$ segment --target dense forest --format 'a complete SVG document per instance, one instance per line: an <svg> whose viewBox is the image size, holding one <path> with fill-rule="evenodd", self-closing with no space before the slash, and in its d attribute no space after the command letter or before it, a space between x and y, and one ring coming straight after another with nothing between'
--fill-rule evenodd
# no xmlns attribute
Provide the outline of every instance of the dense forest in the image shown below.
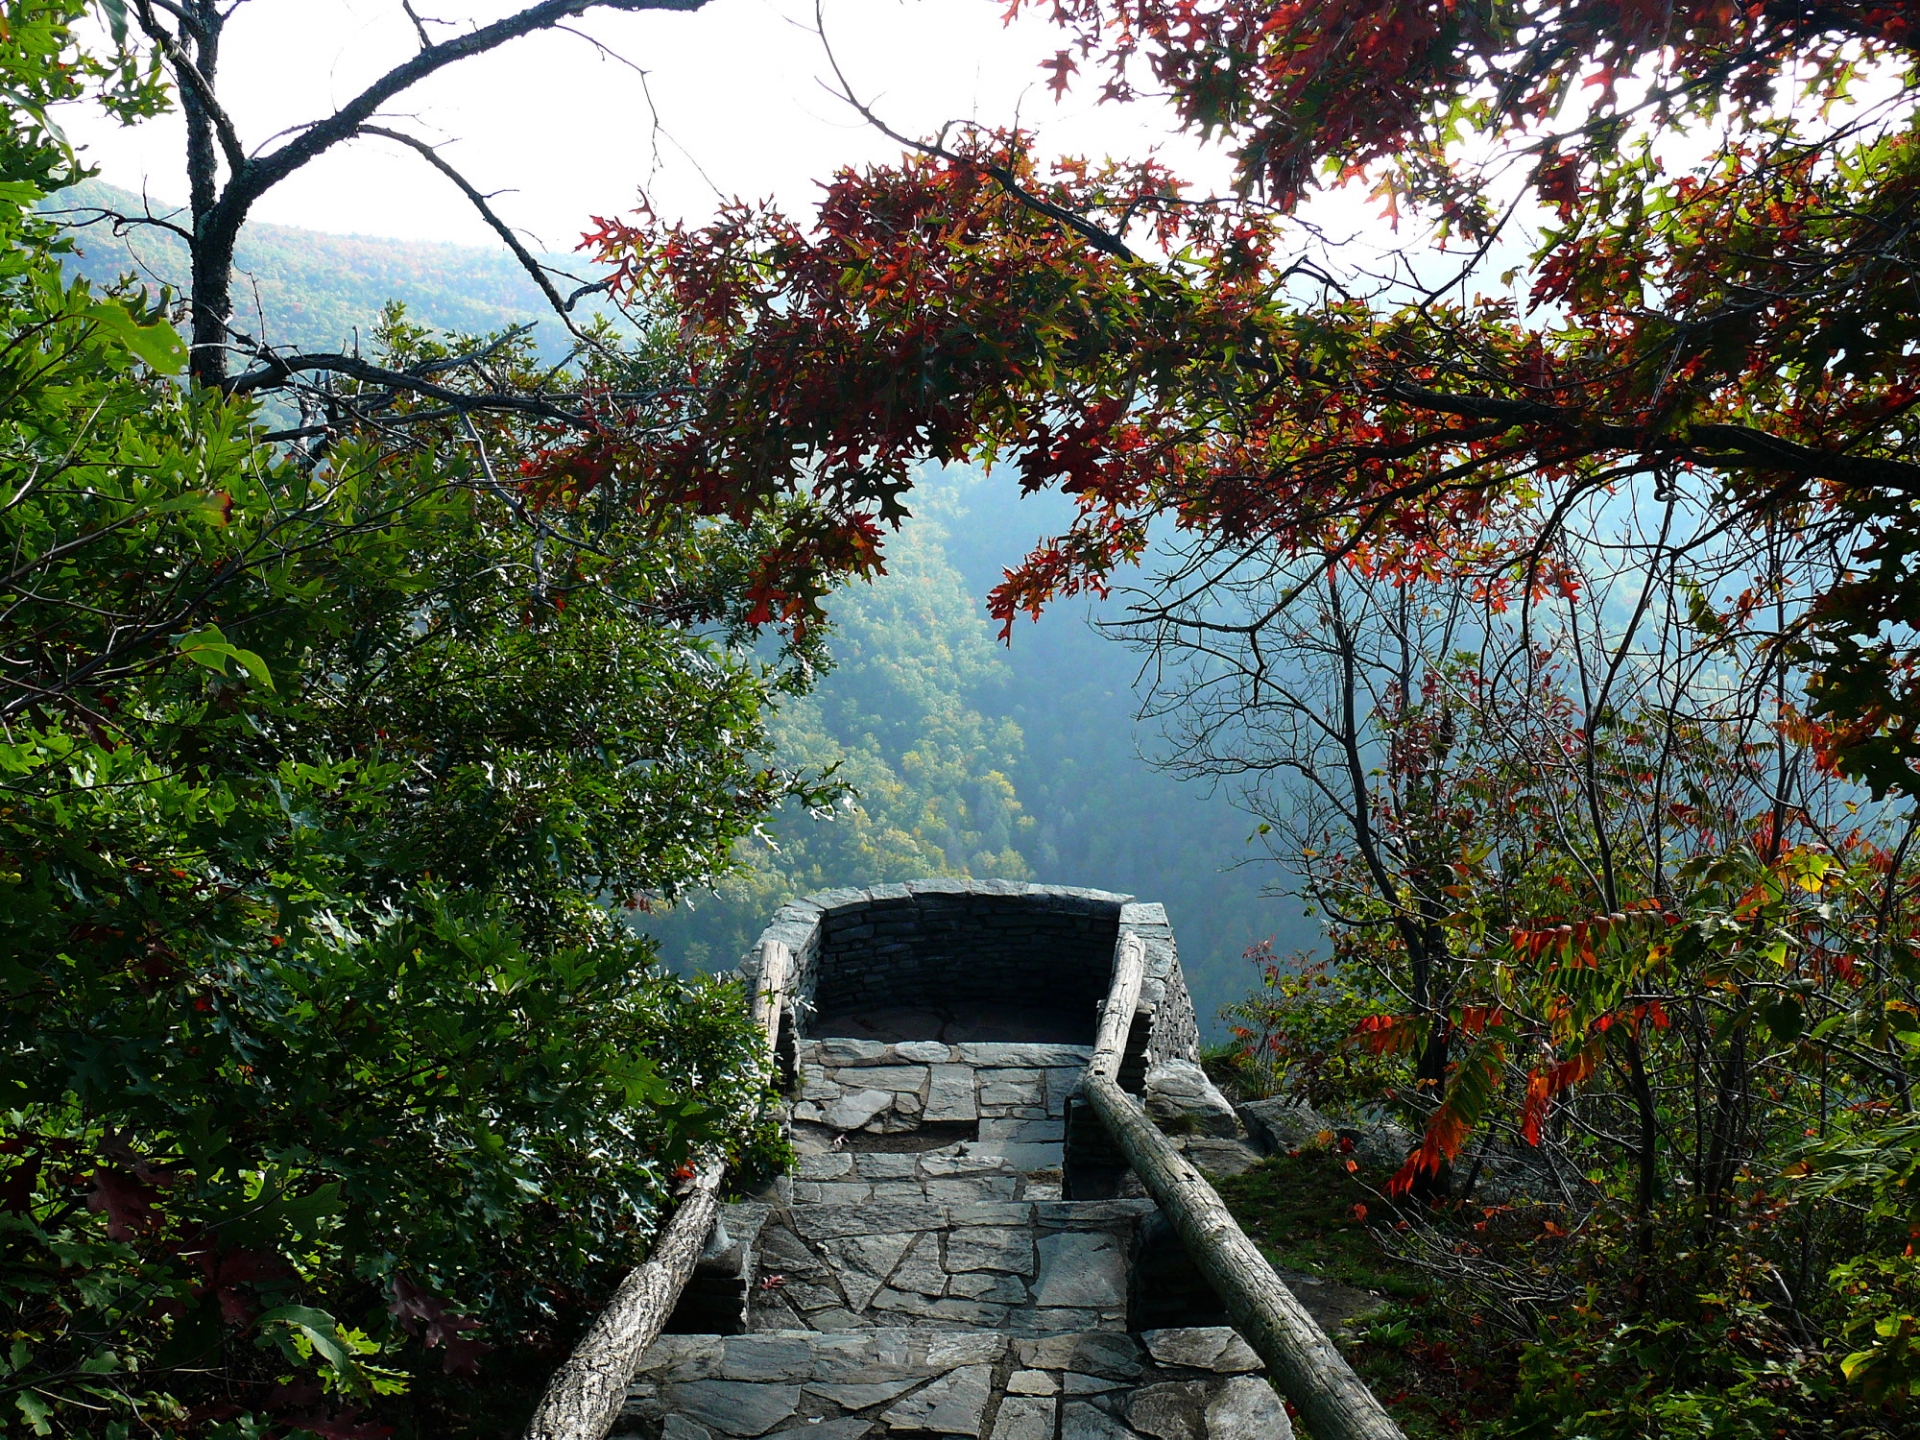
<svg viewBox="0 0 1920 1440"><path fill-rule="evenodd" d="M270 9L208 0L7 0L0 25L0 1224L0 1409L11 1432L261 1440L514 1434L559 1360L677 1216L703 1216L675 1262L694 1267L720 1185L759 1190L796 1162L766 1002L721 973L785 895L938 871L1099 884L1167 901L1203 1008L1229 1003L1211 1073L1164 1066L1222 1131L1257 1120L1266 1159L1094 1080L1095 1109L1163 1203L1213 1194L1150 1119L1230 1151L1238 1275L1289 1264L1381 1294L1341 1344L1405 1432L1576 1440L1893 1440L1920 1400L1920 305L1920 31L1909 3L1151 0L1014 4L1059 35L1048 87L1154 112L1216 148L1232 184L1193 188L1156 157L1062 157L1020 125L952 124L867 167L830 169L806 214L755 203L594 221L590 304L550 264L256 226L261 198L312 162L375 135L452 169L398 114L431 75L567 25L701 0L530 0L489 21L404 15L389 69L318 117L257 139L223 104L222 37ZM179 113L188 213L170 219L101 184L54 117L80 103L132 127ZM1322 200L1372 206L1364 235L1330 229ZM515 232L458 181L508 248Z"/></svg>

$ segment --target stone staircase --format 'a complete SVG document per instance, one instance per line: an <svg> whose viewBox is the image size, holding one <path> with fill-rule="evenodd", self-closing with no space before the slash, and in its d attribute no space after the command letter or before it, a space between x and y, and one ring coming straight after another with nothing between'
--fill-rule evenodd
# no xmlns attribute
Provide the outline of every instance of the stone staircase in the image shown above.
<svg viewBox="0 0 1920 1440"><path fill-rule="evenodd" d="M1253 1351L1230 1329L1213 1321L1211 1294L1190 1282L1150 1199L1062 1199L1065 1120L1088 1046L826 1039L797 1043L791 1125L800 1165L764 1198L728 1206L670 1328L645 1355L615 1433L643 1440L849 1440L939 1436L994 1440L1285 1440L1292 1428Z"/></svg>

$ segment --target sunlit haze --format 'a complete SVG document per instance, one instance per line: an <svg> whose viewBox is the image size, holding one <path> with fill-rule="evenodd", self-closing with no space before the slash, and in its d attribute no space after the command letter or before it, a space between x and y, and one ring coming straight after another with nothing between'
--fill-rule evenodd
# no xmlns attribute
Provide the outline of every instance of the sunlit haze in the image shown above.
<svg viewBox="0 0 1920 1440"><path fill-rule="evenodd" d="M569 249L591 215L625 211L643 188L662 215L703 219L721 196L773 198L793 211L809 210L820 180L842 165L890 159L900 151L828 91L831 69L809 0L716 0L695 14L586 14L570 32L532 36L451 68L396 101L384 121L445 145L444 154L542 247ZM1037 125L1050 152L1141 155L1156 146L1180 174L1217 185L1227 173L1224 158L1175 133L1168 113L1156 106L1097 106L1092 83L1056 104L1037 65L1060 46L1061 35L1036 18L1005 27L995 0L826 0L825 31L850 82L898 130L919 135L954 120ZM249 0L231 21L222 55L220 87L248 146L323 114L418 48L399 0ZM265 195L252 218L331 231L484 244L492 239L463 197L413 155L388 142L364 139L338 149ZM175 204L186 197L180 126L176 116L127 131L97 114L69 110L61 119L108 181ZM468 26L520 8L506 3L463 5L435 0L415 10Z"/></svg>

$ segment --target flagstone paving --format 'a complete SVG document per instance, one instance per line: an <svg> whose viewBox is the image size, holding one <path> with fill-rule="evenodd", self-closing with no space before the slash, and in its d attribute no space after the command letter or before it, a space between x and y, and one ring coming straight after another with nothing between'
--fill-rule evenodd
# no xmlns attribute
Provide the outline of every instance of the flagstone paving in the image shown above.
<svg viewBox="0 0 1920 1440"><path fill-rule="evenodd" d="M616 1433L640 1440L868 1440L939 1436L991 1440L1288 1440L1292 1428L1253 1351L1225 1326L1129 1330L1136 1265L1157 1216L1151 1199L1060 1199L1063 1131L1069 1099L1091 1052L1086 1046L828 1039L801 1042L791 1116L798 1172L768 1200L727 1207L711 1269L733 1268L746 1303L738 1334L663 1335L642 1361ZM957 1127L966 1137L935 1144Z"/></svg>

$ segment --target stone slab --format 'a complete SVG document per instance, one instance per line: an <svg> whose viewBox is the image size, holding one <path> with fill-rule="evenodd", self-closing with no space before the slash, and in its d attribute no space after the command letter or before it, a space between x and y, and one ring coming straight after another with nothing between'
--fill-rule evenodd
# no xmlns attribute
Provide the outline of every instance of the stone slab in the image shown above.
<svg viewBox="0 0 1920 1440"><path fill-rule="evenodd" d="M973 1365L958 1368L887 1409L880 1418L895 1432L980 1437L984 1414L991 1392L991 1366Z"/></svg>
<svg viewBox="0 0 1920 1440"><path fill-rule="evenodd" d="M1142 1333L1140 1338L1156 1363L1161 1366L1209 1370L1225 1374L1256 1372L1263 1368L1261 1360L1241 1336L1230 1327L1197 1327L1154 1330Z"/></svg>
<svg viewBox="0 0 1920 1440"><path fill-rule="evenodd" d="M990 1440L1053 1440L1055 1429L1055 1414L1057 1402L1051 1397L1010 1394L1002 1399Z"/></svg>
<svg viewBox="0 0 1920 1440"><path fill-rule="evenodd" d="M1227 1380L1207 1406L1205 1421L1207 1440L1291 1440L1294 1432L1284 1407L1265 1379L1249 1376L1238 1376Z"/></svg>
<svg viewBox="0 0 1920 1440"><path fill-rule="evenodd" d="M957 1229L950 1234L947 1245L946 1267L950 1272L989 1271L1019 1275L1032 1275L1036 1272L1033 1236L1024 1228L1000 1228L981 1226Z"/></svg>
<svg viewBox="0 0 1920 1440"><path fill-rule="evenodd" d="M947 1274L941 1263L938 1233L929 1231L918 1236L895 1269L886 1277L891 1288L902 1291L911 1291L936 1298L947 1293Z"/></svg>
<svg viewBox="0 0 1920 1440"><path fill-rule="evenodd" d="M753 1437L762 1435L795 1413L799 1405L800 1386L791 1384L766 1384L738 1381L704 1380L684 1383L672 1388L670 1400L678 1412L729 1436Z"/></svg>
<svg viewBox="0 0 1920 1440"><path fill-rule="evenodd" d="M1138 1345L1127 1334L1083 1333L1048 1335L1018 1342L1018 1354L1021 1364L1026 1368L1087 1373L1125 1381L1137 1380L1144 1372Z"/></svg>
<svg viewBox="0 0 1920 1440"><path fill-rule="evenodd" d="M879 1089L861 1089L845 1095L823 1110L823 1122L831 1128L847 1131L860 1129L892 1107L894 1096L892 1091Z"/></svg>
<svg viewBox="0 0 1920 1440"><path fill-rule="evenodd" d="M978 1112L974 1071L967 1065L936 1064L930 1067L930 1088L923 1118L930 1122L962 1122L978 1119Z"/></svg>
<svg viewBox="0 0 1920 1440"><path fill-rule="evenodd" d="M998 1143L1032 1144L1061 1142L1064 1138L1064 1119L1033 1119L994 1118L980 1121L980 1142L983 1149Z"/></svg>
<svg viewBox="0 0 1920 1440"><path fill-rule="evenodd" d="M862 1410L894 1400L920 1382L914 1378L887 1381L856 1383L811 1382L802 1387L806 1393L821 1396L848 1410Z"/></svg>
<svg viewBox="0 0 1920 1440"><path fill-rule="evenodd" d="M1134 1433L1095 1406L1085 1401L1069 1401L1061 1409L1059 1440L1135 1440Z"/></svg>
<svg viewBox="0 0 1920 1440"><path fill-rule="evenodd" d="M930 1297L913 1292L884 1288L875 1295L868 1312L877 1319L892 1324L916 1321L948 1327L975 1327L992 1330L1004 1328L1008 1323L1010 1311L1007 1306L952 1297Z"/></svg>
<svg viewBox="0 0 1920 1440"><path fill-rule="evenodd" d="M859 1440L875 1428L872 1420L858 1416L848 1416L841 1418L821 1421L779 1431L767 1436L764 1440ZM662 1440L668 1440L663 1434Z"/></svg>
<svg viewBox="0 0 1920 1440"><path fill-rule="evenodd" d="M1242 1174L1261 1163L1263 1156L1251 1146L1236 1139L1196 1136L1185 1140L1180 1148L1194 1165L1210 1176L1230 1177Z"/></svg>
<svg viewBox="0 0 1920 1440"><path fill-rule="evenodd" d="M945 1207L927 1204L923 1201L900 1200L896 1201L876 1201L865 1205L799 1207L791 1212L791 1221L807 1238L816 1240L842 1235L897 1233L939 1228L949 1223Z"/></svg>
<svg viewBox="0 0 1920 1440"><path fill-rule="evenodd" d="M800 1380L811 1376L815 1366L815 1352L805 1336L752 1335L727 1337L724 1342L721 1362L717 1371L719 1378L736 1381Z"/></svg>
<svg viewBox="0 0 1920 1440"><path fill-rule="evenodd" d="M839 1281L848 1303L856 1311L865 1309L915 1239L913 1233L884 1233L871 1235L836 1237L823 1242L822 1247L835 1263Z"/></svg>
<svg viewBox="0 0 1920 1440"><path fill-rule="evenodd" d="M811 1054L806 1055L807 1060L817 1058L820 1062L836 1066L880 1062L886 1057L889 1047L881 1042L844 1038L827 1038L808 1043Z"/></svg>
<svg viewBox="0 0 1920 1440"><path fill-rule="evenodd" d="M968 1272L953 1275L947 1279L946 1293L955 1297L979 1300L997 1304L1024 1305L1029 1299L1026 1285L1016 1276L986 1272Z"/></svg>
<svg viewBox="0 0 1920 1440"><path fill-rule="evenodd" d="M1006 1172L971 1176L927 1179L923 1183L923 1191L930 1200L954 1203L1015 1199L1020 1190L1020 1179L1010 1167Z"/></svg>
<svg viewBox="0 0 1920 1440"><path fill-rule="evenodd" d="M854 1172L855 1156L842 1150L800 1156L796 1179L803 1181L826 1181L846 1176Z"/></svg>
<svg viewBox="0 0 1920 1440"><path fill-rule="evenodd" d="M1002 1141L992 1147L1004 1157L1010 1166L1024 1173L1059 1170L1064 1162L1064 1148L1061 1142L1021 1143Z"/></svg>
<svg viewBox="0 0 1920 1440"><path fill-rule="evenodd" d="M1033 1290L1036 1306L1118 1307L1126 1305L1127 1257L1124 1245L1111 1233L1100 1231L1069 1231L1041 1235L1037 1243L1039 1271Z"/></svg>
<svg viewBox="0 0 1920 1440"><path fill-rule="evenodd" d="M984 1104L1019 1106L1041 1106L1045 1104L1046 1074L1044 1070L991 1068L978 1070L979 1100Z"/></svg>
<svg viewBox="0 0 1920 1440"><path fill-rule="evenodd" d="M1125 1413L1127 1422L1134 1430L1155 1440L1208 1440L1206 1410L1212 1385L1204 1381L1184 1381L1142 1387L1127 1398Z"/></svg>
<svg viewBox="0 0 1920 1440"><path fill-rule="evenodd" d="M918 1093L927 1085L929 1072L928 1067L916 1065L880 1065L860 1068L837 1083L871 1089L880 1089L897 1093L902 1092Z"/></svg>
<svg viewBox="0 0 1920 1440"><path fill-rule="evenodd" d="M1092 1046L1004 1042L969 1042L956 1046L963 1061L976 1067L1044 1069L1059 1067L1076 1067L1084 1069L1092 1054Z"/></svg>
<svg viewBox="0 0 1920 1440"><path fill-rule="evenodd" d="M873 1197L873 1186L865 1182L845 1181L823 1182L800 1181L795 1184L792 1194L793 1202L798 1204L838 1206L859 1205Z"/></svg>
<svg viewBox="0 0 1920 1440"><path fill-rule="evenodd" d="M919 1064L942 1064L952 1059L952 1049L942 1041L909 1041L894 1044L893 1051L900 1059Z"/></svg>
<svg viewBox="0 0 1920 1440"><path fill-rule="evenodd" d="M1032 1205L1021 1203L988 1202L966 1205L956 1205L949 1207L947 1223L957 1226L1024 1226L1030 1224L1036 1216ZM997 1162L1000 1157L994 1156L989 1158Z"/></svg>

